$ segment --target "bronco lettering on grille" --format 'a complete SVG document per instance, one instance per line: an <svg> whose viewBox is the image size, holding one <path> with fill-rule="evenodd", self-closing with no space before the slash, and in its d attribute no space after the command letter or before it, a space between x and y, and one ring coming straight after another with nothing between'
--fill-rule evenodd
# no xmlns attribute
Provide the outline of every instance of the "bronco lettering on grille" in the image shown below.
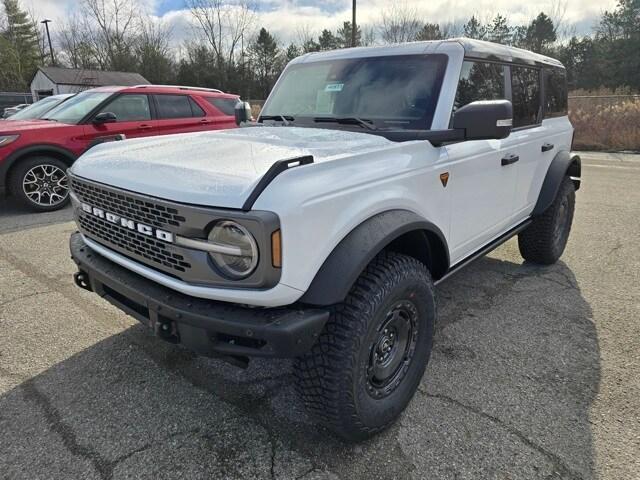
<svg viewBox="0 0 640 480"><path fill-rule="evenodd" d="M144 235L154 237L162 241L172 243L174 242L174 237L172 233L143 224L130 219L125 218L97 207L95 207L83 202L81 206L84 212L105 220L109 222L130 230L136 231Z"/></svg>

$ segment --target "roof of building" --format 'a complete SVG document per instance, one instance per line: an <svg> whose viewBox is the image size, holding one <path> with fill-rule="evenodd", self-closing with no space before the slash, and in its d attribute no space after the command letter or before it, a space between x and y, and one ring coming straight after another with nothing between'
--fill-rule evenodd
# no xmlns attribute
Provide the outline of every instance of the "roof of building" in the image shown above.
<svg viewBox="0 0 640 480"><path fill-rule="evenodd" d="M143 76L137 73L127 72L104 71L55 67L41 67L38 69L53 82L57 84L85 86L99 86L114 85L129 86L149 83Z"/></svg>
<svg viewBox="0 0 640 480"><path fill-rule="evenodd" d="M537 53L522 49L490 42L466 38L454 38L443 40L412 42L370 47L360 47L320 52L315 52L304 55L293 61L297 63L311 62L333 59L393 55L445 53L452 48L464 49L464 57L536 66L546 65L560 68L564 68L560 61Z"/></svg>

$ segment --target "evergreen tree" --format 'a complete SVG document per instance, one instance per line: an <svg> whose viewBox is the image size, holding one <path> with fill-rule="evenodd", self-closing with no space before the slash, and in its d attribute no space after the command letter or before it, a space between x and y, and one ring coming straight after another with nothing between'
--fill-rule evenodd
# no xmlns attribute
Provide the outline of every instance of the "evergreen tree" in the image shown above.
<svg viewBox="0 0 640 480"><path fill-rule="evenodd" d="M41 59L38 42L38 34L33 22L25 11L21 10L18 0L3 0L4 12L4 27L0 32L0 83L3 89L24 90L28 88L30 81L42 59Z"/></svg>
<svg viewBox="0 0 640 480"><path fill-rule="evenodd" d="M331 50L339 48L339 43L338 39L330 30L324 29L318 39L318 44L321 50Z"/></svg>
<svg viewBox="0 0 640 480"><path fill-rule="evenodd" d="M287 63L294 59L302 54L302 50L296 45L292 43L287 47L287 48L285 52L285 59Z"/></svg>
<svg viewBox="0 0 640 480"><path fill-rule="evenodd" d="M343 26L337 30L337 36L336 34L337 42L338 46L342 48L347 48L351 47L352 26L351 22L347 21L348 22L343 22ZM355 46L359 46L362 45L362 34L361 29L359 25L357 25L356 30L356 42Z"/></svg>
<svg viewBox="0 0 640 480"><path fill-rule="evenodd" d="M433 23L426 23L422 28L416 35L416 40L420 41L435 40L440 40L444 38L443 34L441 32L439 24Z"/></svg>
<svg viewBox="0 0 640 480"><path fill-rule="evenodd" d="M508 23L507 18L499 14L493 19L491 25L487 28L488 37L489 41L502 44L509 45L511 42L512 33L511 28Z"/></svg>
<svg viewBox="0 0 640 480"><path fill-rule="evenodd" d="M267 97L276 79L281 67L281 52L274 37L263 27L254 42L249 46L249 50L252 60L252 65L259 88L259 92L263 99Z"/></svg>
<svg viewBox="0 0 640 480"><path fill-rule="evenodd" d="M557 38L553 21L545 14L542 11L530 24L527 29L525 37L525 44L529 49L539 53L548 53L551 44L556 41Z"/></svg>
<svg viewBox="0 0 640 480"><path fill-rule="evenodd" d="M485 40L487 36L487 27L481 24L478 19L473 15L470 20L465 24L463 28L464 36L468 38L474 39Z"/></svg>

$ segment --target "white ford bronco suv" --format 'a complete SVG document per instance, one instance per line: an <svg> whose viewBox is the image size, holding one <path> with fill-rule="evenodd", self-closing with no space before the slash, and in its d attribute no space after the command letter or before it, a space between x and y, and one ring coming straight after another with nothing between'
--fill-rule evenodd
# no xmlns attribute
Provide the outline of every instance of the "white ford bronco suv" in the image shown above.
<svg viewBox="0 0 640 480"><path fill-rule="evenodd" d="M247 122L246 105L238 104L235 118L247 128L129 140L100 145L83 155L68 171L78 230L70 242L77 286L91 290L150 327L161 339L182 345L198 353L245 365L249 357L295 357L294 376L303 401L322 424L348 440L363 440L390 425L403 410L417 389L431 353L436 317L434 285L516 234L523 259L540 264L553 264L563 253L572 223L576 190L580 187L581 160L570 153L573 131L567 115L567 90L564 67L554 59L518 49L466 39L309 53L292 61L282 73L255 124Z"/></svg>

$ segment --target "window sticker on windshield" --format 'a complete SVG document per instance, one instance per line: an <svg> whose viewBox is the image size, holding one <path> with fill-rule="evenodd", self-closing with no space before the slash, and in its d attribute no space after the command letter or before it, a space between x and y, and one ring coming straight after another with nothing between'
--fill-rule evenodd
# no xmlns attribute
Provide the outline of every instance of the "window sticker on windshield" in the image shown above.
<svg viewBox="0 0 640 480"><path fill-rule="evenodd" d="M342 83L330 83L325 86L325 92L338 92L342 91L344 84Z"/></svg>

